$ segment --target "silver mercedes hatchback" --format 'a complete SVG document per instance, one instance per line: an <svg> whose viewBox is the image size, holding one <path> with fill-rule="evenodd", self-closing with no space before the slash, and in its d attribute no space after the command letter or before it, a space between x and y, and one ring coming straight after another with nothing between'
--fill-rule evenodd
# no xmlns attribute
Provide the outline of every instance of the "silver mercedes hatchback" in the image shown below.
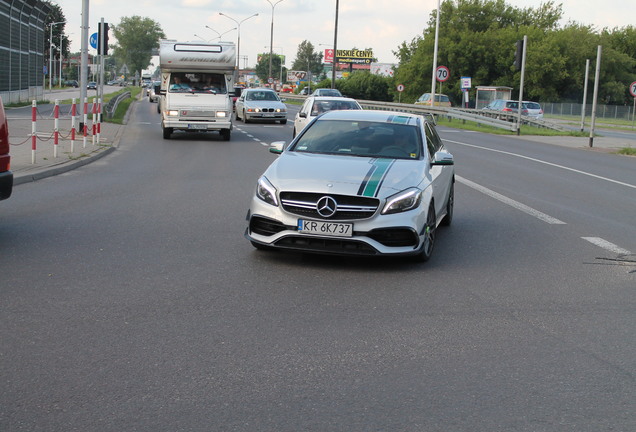
<svg viewBox="0 0 636 432"><path fill-rule="evenodd" d="M248 226L244 236L258 249L268 250L275 249L327 254L373 256L412 256L426 262L432 254L438 226L451 224L454 204L454 158L445 148L432 122L420 115L394 112L352 110L328 112L315 119L285 148L284 142L273 143L269 150L279 155L258 180L247 216Z"/></svg>

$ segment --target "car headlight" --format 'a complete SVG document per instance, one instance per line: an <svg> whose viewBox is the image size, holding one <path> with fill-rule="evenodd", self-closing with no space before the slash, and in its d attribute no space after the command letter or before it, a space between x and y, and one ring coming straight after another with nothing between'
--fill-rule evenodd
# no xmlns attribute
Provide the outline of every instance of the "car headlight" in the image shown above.
<svg viewBox="0 0 636 432"><path fill-rule="evenodd" d="M216 117L218 117L222 118L227 117L227 112L225 111L217 111L216 113Z"/></svg>
<svg viewBox="0 0 636 432"><path fill-rule="evenodd" d="M277 107L276 112L286 112L286 109L284 108L278 108Z"/></svg>
<svg viewBox="0 0 636 432"><path fill-rule="evenodd" d="M178 116L179 113L178 110L170 110L167 112L168 116Z"/></svg>
<svg viewBox="0 0 636 432"><path fill-rule="evenodd" d="M390 214L404 212L415 208L419 206L421 200L422 192L419 188L410 188L388 198L381 214Z"/></svg>
<svg viewBox="0 0 636 432"><path fill-rule="evenodd" d="M258 181L257 185L256 194L258 198L269 204L274 206L278 206L278 201L276 195L276 189L269 181L264 175Z"/></svg>

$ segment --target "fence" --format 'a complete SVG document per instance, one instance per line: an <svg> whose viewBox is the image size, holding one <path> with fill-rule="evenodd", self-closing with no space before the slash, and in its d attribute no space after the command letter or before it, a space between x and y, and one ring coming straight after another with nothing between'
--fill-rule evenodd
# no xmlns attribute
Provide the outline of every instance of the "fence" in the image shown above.
<svg viewBox="0 0 636 432"><path fill-rule="evenodd" d="M582 104L578 103L542 103L544 114L548 116L570 116L581 117L582 113ZM616 119L631 120L634 112L632 106L606 105L597 105L596 112L596 118ZM592 112L592 104L586 104L585 109L586 116L591 116Z"/></svg>

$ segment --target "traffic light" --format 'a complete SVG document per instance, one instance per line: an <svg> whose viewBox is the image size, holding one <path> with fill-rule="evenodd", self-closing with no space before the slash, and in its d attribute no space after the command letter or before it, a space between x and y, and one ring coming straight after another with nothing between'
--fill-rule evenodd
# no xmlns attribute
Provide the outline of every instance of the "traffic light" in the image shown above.
<svg viewBox="0 0 636 432"><path fill-rule="evenodd" d="M98 28L98 42L97 40L98 45L97 50L98 54L103 55L108 55L108 36L109 28L108 23L103 22L103 29L100 21ZM102 50L102 36L103 38L103 53Z"/></svg>
<svg viewBox="0 0 636 432"><path fill-rule="evenodd" d="M516 43L516 49L514 65L515 66L515 70L520 71L522 67L523 54L524 42L523 40L518 40Z"/></svg>

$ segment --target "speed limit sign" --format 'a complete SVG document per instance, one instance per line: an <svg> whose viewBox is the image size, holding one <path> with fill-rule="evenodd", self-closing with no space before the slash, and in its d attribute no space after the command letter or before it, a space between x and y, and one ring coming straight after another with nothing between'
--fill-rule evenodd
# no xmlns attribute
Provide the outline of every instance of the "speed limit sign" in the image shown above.
<svg viewBox="0 0 636 432"><path fill-rule="evenodd" d="M400 84L397 87L397 91L400 92L404 91L404 87L405 89L404 85Z"/></svg>
<svg viewBox="0 0 636 432"><path fill-rule="evenodd" d="M438 82L443 82L447 81L450 75L450 73L448 67L444 66L439 66L436 70L436 78Z"/></svg>
<svg viewBox="0 0 636 432"><path fill-rule="evenodd" d="M630 88L629 90L631 95L636 98L636 81L630 84Z"/></svg>

